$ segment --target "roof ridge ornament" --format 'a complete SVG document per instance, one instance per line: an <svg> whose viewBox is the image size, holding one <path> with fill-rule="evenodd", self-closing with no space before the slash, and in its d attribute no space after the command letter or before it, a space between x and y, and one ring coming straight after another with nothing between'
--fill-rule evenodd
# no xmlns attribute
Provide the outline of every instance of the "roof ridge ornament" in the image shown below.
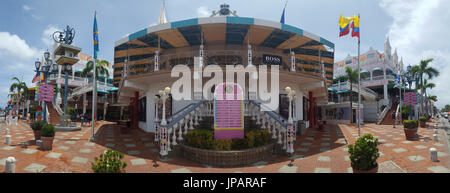
<svg viewBox="0 0 450 193"><path fill-rule="evenodd" d="M230 15L237 17L239 17L236 12L234 9L234 11L230 11L229 7L231 7L227 4L225 3L221 5L220 6L220 10L218 11L213 11L211 16L209 17L213 17L217 15L222 16L232 16Z"/></svg>

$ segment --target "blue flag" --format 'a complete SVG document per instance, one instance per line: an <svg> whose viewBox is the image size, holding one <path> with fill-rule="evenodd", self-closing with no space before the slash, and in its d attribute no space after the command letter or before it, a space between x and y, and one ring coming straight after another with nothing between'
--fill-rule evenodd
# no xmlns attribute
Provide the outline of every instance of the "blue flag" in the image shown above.
<svg viewBox="0 0 450 193"><path fill-rule="evenodd" d="M283 13L282 14L280 23L284 24L285 22L285 10L286 6L283 10Z"/></svg>
<svg viewBox="0 0 450 193"><path fill-rule="evenodd" d="M94 48L94 59L97 59L98 54L99 50L99 46L98 31L96 16L96 12L95 11L94 24L93 32Z"/></svg>

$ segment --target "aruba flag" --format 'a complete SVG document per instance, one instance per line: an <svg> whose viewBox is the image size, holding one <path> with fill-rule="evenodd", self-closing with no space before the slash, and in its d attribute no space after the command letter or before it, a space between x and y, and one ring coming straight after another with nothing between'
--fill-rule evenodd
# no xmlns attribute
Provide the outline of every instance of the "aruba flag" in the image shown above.
<svg viewBox="0 0 450 193"><path fill-rule="evenodd" d="M99 46L98 31L96 16L96 12L95 10L94 23L93 33L94 47L94 59L97 59L98 54L99 50Z"/></svg>

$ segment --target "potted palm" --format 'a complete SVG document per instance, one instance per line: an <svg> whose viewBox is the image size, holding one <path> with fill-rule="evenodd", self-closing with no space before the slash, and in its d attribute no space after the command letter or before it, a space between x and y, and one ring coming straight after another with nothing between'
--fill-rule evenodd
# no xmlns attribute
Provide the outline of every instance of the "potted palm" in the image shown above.
<svg viewBox="0 0 450 193"><path fill-rule="evenodd" d="M426 128L426 124L427 118L422 116L423 117L419 117L420 125L420 127L424 128L425 126Z"/></svg>
<svg viewBox="0 0 450 193"><path fill-rule="evenodd" d="M378 145L378 139L376 139L370 134L365 134L356 141L354 145L352 144L348 145L349 150L348 151L350 155L351 165L354 173L377 173L378 169L378 165L376 161L379 156L379 152L377 147Z"/></svg>
<svg viewBox="0 0 450 193"><path fill-rule="evenodd" d="M417 136L416 135L418 128L418 121L416 120L406 120L404 121L403 122L404 130L406 138L407 139L413 139Z"/></svg>
<svg viewBox="0 0 450 193"><path fill-rule="evenodd" d="M30 126L33 131L35 137L35 141L40 140L41 138L41 130L43 126L43 122L40 120L35 120L37 121L33 121L30 125Z"/></svg>
<svg viewBox="0 0 450 193"><path fill-rule="evenodd" d="M43 150L51 150L52 148L54 138L55 134L55 129L53 125L51 124L46 124L42 127L41 131L42 147Z"/></svg>

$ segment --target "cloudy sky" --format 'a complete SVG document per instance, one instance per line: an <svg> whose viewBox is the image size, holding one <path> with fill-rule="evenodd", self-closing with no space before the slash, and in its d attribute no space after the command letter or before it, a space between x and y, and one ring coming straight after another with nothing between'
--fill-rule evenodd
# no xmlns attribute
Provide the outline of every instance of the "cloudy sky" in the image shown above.
<svg viewBox="0 0 450 193"><path fill-rule="evenodd" d="M438 107L442 107L446 104L450 104L450 55L450 24L449 0L372 0L368 1L352 0L289 0L286 12L286 23L314 33L335 43L336 51L335 56L337 61L342 59L348 54L357 55L357 40L347 37L338 39L338 23L339 15L350 16L361 13L361 49L363 53L371 47L383 52L384 42L387 36L390 36L392 46L398 49L399 56L403 58L405 64L416 64L422 59L432 57L436 60L431 65L440 70L441 76L433 80L438 86L430 93L438 96ZM76 30L74 45L81 47L84 53L91 55L93 51L92 34L94 11L98 11L98 22L100 34L100 57L112 61L114 42L126 35L156 24L162 7L162 0L81 0L75 1L61 0L1 0L0 8L0 108L5 105L12 77L23 78L31 88L31 80L34 75L34 61L42 56L43 52L52 45L51 34L58 29L62 29L67 25L73 26ZM208 17L213 10L217 10L222 3L229 3L231 10L236 10L239 16L258 18L275 21L279 21L286 0L166 0L167 17L169 22L198 17Z"/></svg>

